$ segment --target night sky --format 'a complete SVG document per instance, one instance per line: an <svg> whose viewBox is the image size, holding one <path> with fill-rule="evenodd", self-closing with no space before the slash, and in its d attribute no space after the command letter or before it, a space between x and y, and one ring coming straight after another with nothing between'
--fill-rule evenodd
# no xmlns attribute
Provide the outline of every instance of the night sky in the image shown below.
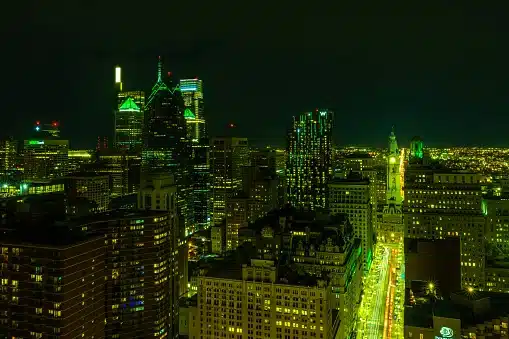
<svg viewBox="0 0 509 339"><path fill-rule="evenodd" d="M77 5L78 1L27 1L35 4L4 13L2 35L2 113L1 134L23 138L29 133L35 120L57 119L61 121L63 135L71 138L72 148L93 147L98 136L112 134L112 120L114 68L116 64L122 66L125 89L150 89L156 78L157 55L163 55L166 71L171 71L176 79L196 76L203 79L207 121L211 135L222 134L224 126L231 121L238 125L238 133L253 139L257 144L285 145L284 137L293 115L319 107L332 109L336 113L335 144L353 144L384 146L393 123L401 145L406 146L413 135L419 135L430 145L490 145L509 146L508 25L503 21L507 8L474 8L423 8L384 8L312 7L313 2L263 2L247 8L243 0L220 7L221 2L123 1L86 1L87 7Z"/></svg>

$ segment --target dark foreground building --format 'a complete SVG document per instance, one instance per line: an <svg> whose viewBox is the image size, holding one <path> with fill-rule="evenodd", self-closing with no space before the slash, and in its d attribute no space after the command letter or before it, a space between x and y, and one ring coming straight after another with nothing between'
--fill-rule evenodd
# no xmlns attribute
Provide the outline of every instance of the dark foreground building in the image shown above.
<svg viewBox="0 0 509 339"><path fill-rule="evenodd" d="M105 254L104 237L96 235L87 235L78 231L73 231L66 227L52 227L37 232L33 229L28 231L13 232L1 240L1 254L0 335L4 338L103 338L105 323L105 297L104 293L105 283Z"/></svg>

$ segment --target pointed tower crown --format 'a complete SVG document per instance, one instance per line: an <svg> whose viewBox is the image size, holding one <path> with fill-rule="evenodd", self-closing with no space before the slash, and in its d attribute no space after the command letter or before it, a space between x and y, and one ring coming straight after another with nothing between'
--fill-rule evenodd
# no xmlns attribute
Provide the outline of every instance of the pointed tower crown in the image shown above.
<svg viewBox="0 0 509 339"><path fill-rule="evenodd" d="M389 153L392 154L397 154L398 152L398 146L395 133L395 128L393 124L391 133L389 137Z"/></svg>
<svg viewBox="0 0 509 339"><path fill-rule="evenodd" d="M128 97L121 105L119 108L119 111L134 111L139 112L140 110L140 109L136 103L134 101L132 97Z"/></svg>
<svg viewBox="0 0 509 339"><path fill-rule="evenodd" d="M157 79L157 83L163 82L162 81L162 59L160 55L158 58Z"/></svg>

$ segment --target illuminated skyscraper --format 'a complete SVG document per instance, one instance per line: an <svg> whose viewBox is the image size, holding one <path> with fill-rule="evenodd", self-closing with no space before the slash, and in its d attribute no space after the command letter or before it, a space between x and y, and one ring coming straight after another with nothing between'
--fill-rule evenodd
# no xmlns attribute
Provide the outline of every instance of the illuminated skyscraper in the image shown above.
<svg viewBox="0 0 509 339"><path fill-rule="evenodd" d="M28 181L52 179L66 175L68 171L68 156L69 144L68 140L39 139L37 140L25 140L23 153L24 159L24 178Z"/></svg>
<svg viewBox="0 0 509 339"><path fill-rule="evenodd" d="M191 160L192 164L190 190L190 208L194 216L195 225L191 228L186 228L186 233L191 233L199 229L208 227L210 223L211 206L210 201L210 171L208 161L209 143L206 134L203 103L203 91L202 80L197 79L186 79L180 80L180 89L185 105L184 116L186 123L186 131L187 139L190 144L192 153Z"/></svg>
<svg viewBox="0 0 509 339"><path fill-rule="evenodd" d="M212 212L212 220L214 224L220 224L225 217L226 213L226 201L230 198L242 188L242 167L249 164L249 150L247 138L225 137L216 137L211 140L210 161L212 200L213 207Z"/></svg>
<svg viewBox="0 0 509 339"><path fill-rule="evenodd" d="M121 68L117 66L115 70L116 107L114 109L114 118L115 122L114 133L114 147L118 149L134 151L140 152L143 144L143 139L142 135L144 119L145 95L144 91L124 91L121 75Z"/></svg>
<svg viewBox="0 0 509 339"><path fill-rule="evenodd" d="M162 70L162 61L159 57L157 79L146 102L145 111L145 128L144 147L142 153L142 172L141 176L142 186L147 174L158 172L162 173L173 174L178 188L178 203L179 213L183 219L181 224L188 228L194 224L192 209L188 208L190 204L189 183L191 149L186 136L186 124L184 116L184 102L179 87L169 87L163 79Z"/></svg>
<svg viewBox="0 0 509 339"><path fill-rule="evenodd" d="M287 189L287 196L288 202L297 207L304 207L312 209L319 207L325 207L327 194L327 183L332 174L331 151L331 141L334 118L333 112L326 110L317 110L313 112L303 113L293 118L293 124L288 137Z"/></svg>
<svg viewBox="0 0 509 339"><path fill-rule="evenodd" d="M115 148L136 151L141 151L143 142L142 135L144 119L143 110L144 97L143 92L134 92L131 94L139 94L136 96L128 96L119 107L115 115ZM128 94L132 92L123 92L119 94Z"/></svg>
<svg viewBox="0 0 509 339"><path fill-rule="evenodd" d="M14 172L17 162L18 153L17 152L18 146L18 142L11 137L0 140L0 176L3 183L9 180L12 172Z"/></svg>
<svg viewBox="0 0 509 339"><path fill-rule="evenodd" d="M184 114L186 121L188 131L188 135L191 140L198 140L206 137L206 132L203 99L203 91L202 80L196 79L184 79L180 80L180 88L186 109Z"/></svg>

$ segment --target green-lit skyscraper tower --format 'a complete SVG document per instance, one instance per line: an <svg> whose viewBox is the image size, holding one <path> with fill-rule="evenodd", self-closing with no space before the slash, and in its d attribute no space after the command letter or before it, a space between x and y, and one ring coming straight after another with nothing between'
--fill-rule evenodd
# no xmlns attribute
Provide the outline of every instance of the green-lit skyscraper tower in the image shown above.
<svg viewBox="0 0 509 339"><path fill-rule="evenodd" d="M195 222L194 228L186 228L186 233L191 233L199 229L207 228L210 224L211 220L211 208L210 169L208 160L209 148L209 141L206 134L206 127L204 115L203 92L203 84L202 80L196 78L194 79L184 79L180 80L180 88L185 106L184 116L186 121L187 135L188 142L190 143L192 154L191 159L192 163L190 191L191 201L190 209L192 209Z"/></svg>
<svg viewBox="0 0 509 339"><path fill-rule="evenodd" d="M287 199L289 203L296 207L303 207L311 209L326 207L327 187L328 181L332 175L331 152L332 140L332 130L334 122L334 113L326 109L318 110L311 112L303 113L293 118L293 124L288 136L288 147L287 178Z"/></svg>
<svg viewBox="0 0 509 339"><path fill-rule="evenodd" d="M171 83L169 78L163 79L161 58L159 58L157 80L145 104L145 122L144 145L142 153L142 169L141 178L142 184L153 173L166 173L173 174L178 188L178 210L181 217L181 227L187 228L194 223L192 209L188 208L190 204L189 181L191 149L186 136L186 122L184 116L184 102L178 84L176 87L168 86L166 82Z"/></svg>

